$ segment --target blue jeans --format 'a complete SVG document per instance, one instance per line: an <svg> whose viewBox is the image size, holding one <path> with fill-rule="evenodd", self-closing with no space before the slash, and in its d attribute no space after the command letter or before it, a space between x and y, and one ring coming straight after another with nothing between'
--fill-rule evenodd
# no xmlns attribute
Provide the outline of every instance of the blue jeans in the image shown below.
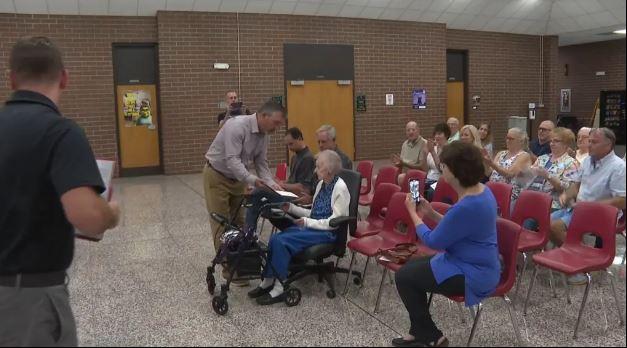
<svg viewBox="0 0 627 348"><path fill-rule="evenodd" d="M280 233L273 235L270 239L268 246L268 260L269 264L267 264L263 274L264 278L274 277L285 281L288 275L289 265L292 257L312 246L320 244L334 243L336 239L336 234L332 231L327 231L311 229L298 226L293 226Z"/></svg>

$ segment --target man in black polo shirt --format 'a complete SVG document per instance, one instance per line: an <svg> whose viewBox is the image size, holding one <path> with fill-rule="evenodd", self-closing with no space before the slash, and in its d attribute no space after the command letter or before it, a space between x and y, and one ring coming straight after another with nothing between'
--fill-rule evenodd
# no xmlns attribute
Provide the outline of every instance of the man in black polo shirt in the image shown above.
<svg viewBox="0 0 627 348"><path fill-rule="evenodd" d="M300 196L303 192L311 194L317 181L315 177L315 159L309 148L305 145L303 135L300 129L294 127L287 130L285 138L285 142L289 150L294 153L291 160L290 167L290 174L288 180L278 184L285 190Z"/></svg>
<svg viewBox="0 0 627 348"><path fill-rule="evenodd" d="M94 156L84 133L73 121L62 117L57 106L62 92L68 81L68 74L64 68L60 51L48 38L36 37L19 40L13 47L9 61L11 88L15 91L0 112L0 346L77 346L76 330L66 285L66 271L73 259L75 227L91 238L101 236L104 231L117 225L120 212L117 204L107 202L98 195L105 190Z"/></svg>

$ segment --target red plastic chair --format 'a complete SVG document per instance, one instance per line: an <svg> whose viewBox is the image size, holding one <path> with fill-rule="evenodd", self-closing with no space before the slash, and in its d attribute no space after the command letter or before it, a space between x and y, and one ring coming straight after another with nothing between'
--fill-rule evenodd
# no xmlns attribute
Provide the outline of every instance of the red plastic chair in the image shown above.
<svg viewBox="0 0 627 348"><path fill-rule="evenodd" d="M574 332L574 338L577 339L579 325L587 300L592 278L589 273L597 271L604 271L608 273L615 299L621 325L623 325L623 320L615 284L614 277L608 269L613 263L616 251L616 241L615 234L618 209L612 206L596 202L578 202L574 209L572 219L569 225L565 242L561 247L534 255L533 259L536 264L525 303L523 312L526 316L528 303L531 296L537 273L540 266L559 272L567 276L583 273L587 278L587 282ZM583 236L590 233L601 239L603 243L601 248L596 248L582 243Z"/></svg>
<svg viewBox="0 0 627 348"><path fill-rule="evenodd" d="M494 196L496 200L498 209L497 213L501 218L509 219L510 217L511 198L512 194L513 186L509 184L497 182L490 182L485 185L490 189Z"/></svg>
<svg viewBox="0 0 627 348"><path fill-rule="evenodd" d="M388 183L381 183L375 190L368 217L364 220L358 222L354 237L359 238L379 233L379 232L383 226L384 216L382 213L383 208L387 207L392 197L395 193L400 192L400 186Z"/></svg>
<svg viewBox="0 0 627 348"><path fill-rule="evenodd" d="M364 281L368 265L370 258L376 255L380 249L392 248L400 243L414 243L416 240L416 235L411 227L413 223L405 205L406 194L401 192L396 192L392 197L388 205L388 212L385 218L382 228L378 234L367 236L362 238L354 239L347 243L347 247L352 253L348 274L351 274L354 263L355 255L358 253L367 256L366 263L362 275L361 282L362 288ZM397 230L397 223L404 223L407 227L407 231L403 233ZM345 294L348 289L348 282L350 277L347 277L344 292ZM360 283L357 279L356 283Z"/></svg>
<svg viewBox="0 0 627 348"><path fill-rule="evenodd" d="M512 213L511 220L521 226L524 226L525 221L529 219L534 220L537 225L537 231L532 231L523 227L522 229L518 246L518 252L522 253L523 259L523 265L517 278L517 282L514 299L518 299L518 291L523 279L529 261L528 254L534 252L543 251L549 239L551 222L550 215L552 199L550 194L536 191L526 190L521 192Z"/></svg>
<svg viewBox="0 0 627 348"><path fill-rule="evenodd" d="M511 221L499 217L496 222L498 245L499 252L503 260L503 268L501 272L501 278L494 293L489 297L500 297L506 303L517 340L518 344L522 346L521 336L512 311L512 303L507 294L512 288L516 279L516 264L521 226ZM481 317L484 300L478 304L467 346L470 346L474 337L479 321ZM458 303L465 302L465 296L451 296L450 299Z"/></svg>
<svg viewBox="0 0 627 348"><path fill-rule="evenodd" d="M419 180L419 191L421 195L423 195L425 186L426 178L427 174L425 172L418 170L408 170L401 184L401 191L409 194L409 181L414 180Z"/></svg>
<svg viewBox="0 0 627 348"><path fill-rule="evenodd" d="M397 184L397 178L399 174L399 168L392 166L386 166L381 168L380 168L377 176L374 183L374 189L376 190L377 186L383 183ZM373 197L373 191L365 195L361 195L359 201L359 205L367 206L371 205Z"/></svg>
<svg viewBox="0 0 627 348"><path fill-rule="evenodd" d="M627 211L623 210L622 215L620 219L617 224L616 230L616 234L621 235L626 241L627 243L626 226L626 220L625 222L626 216L626 212ZM621 265L623 265L627 256L627 248L626 248L622 258Z"/></svg>
<svg viewBox="0 0 627 348"><path fill-rule="evenodd" d="M380 260L376 262L383 266L383 273L381 279L375 304L374 313L378 312L382 291L385 278L389 271L395 273L404 265ZM418 239L415 240L418 247L416 253L409 259L432 256L438 252L427 247ZM431 204L435 211L444 216L450 207L448 204L439 202L433 202ZM424 219L425 224L432 230L437 226L436 222L430 219Z"/></svg>
<svg viewBox="0 0 627 348"><path fill-rule="evenodd" d="M449 204L455 204L458 200L458 195L456 191L445 181L442 176L438 181L436 187L432 200L432 202L443 202Z"/></svg>
<svg viewBox="0 0 627 348"><path fill-rule="evenodd" d="M279 163L276 168L276 172L275 175L277 179L283 181L287 180L287 164L285 163Z"/></svg>
<svg viewBox="0 0 627 348"><path fill-rule="evenodd" d="M373 171L374 163L373 161L360 161L357 166L356 170L361 174L362 180L362 185L360 191L360 195L366 195L370 193L372 188L372 175ZM363 184L363 180L367 181Z"/></svg>

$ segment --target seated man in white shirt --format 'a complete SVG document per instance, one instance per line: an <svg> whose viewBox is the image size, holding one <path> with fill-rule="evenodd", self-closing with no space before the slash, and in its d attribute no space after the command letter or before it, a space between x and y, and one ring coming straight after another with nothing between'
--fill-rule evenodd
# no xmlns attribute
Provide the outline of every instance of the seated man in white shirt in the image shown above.
<svg viewBox="0 0 627 348"><path fill-rule="evenodd" d="M588 202L592 201L604 203L616 207L621 210L625 209L626 200L625 181L626 166L624 161L614 153L616 138L612 130L604 127L590 131L589 157L584 160L580 172L580 177L573 178L573 183L560 197L560 203L564 209L556 211L552 214L551 233L551 241L558 246L564 243L567 229L573 214L572 203L575 198L577 202ZM585 279L578 275L568 280L573 284L585 283Z"/></svg>

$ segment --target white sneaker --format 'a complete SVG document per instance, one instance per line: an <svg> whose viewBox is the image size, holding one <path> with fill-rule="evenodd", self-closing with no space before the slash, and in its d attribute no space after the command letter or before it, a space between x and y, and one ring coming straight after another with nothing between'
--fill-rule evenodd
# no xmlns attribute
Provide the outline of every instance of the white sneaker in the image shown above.
<svg viewBox="0 0 627 348"><path fill-rule="evenodd" d="M588 277L584 274L580 273L569 277L567 281L569 285L586 285L588 281Z"/></svg>

